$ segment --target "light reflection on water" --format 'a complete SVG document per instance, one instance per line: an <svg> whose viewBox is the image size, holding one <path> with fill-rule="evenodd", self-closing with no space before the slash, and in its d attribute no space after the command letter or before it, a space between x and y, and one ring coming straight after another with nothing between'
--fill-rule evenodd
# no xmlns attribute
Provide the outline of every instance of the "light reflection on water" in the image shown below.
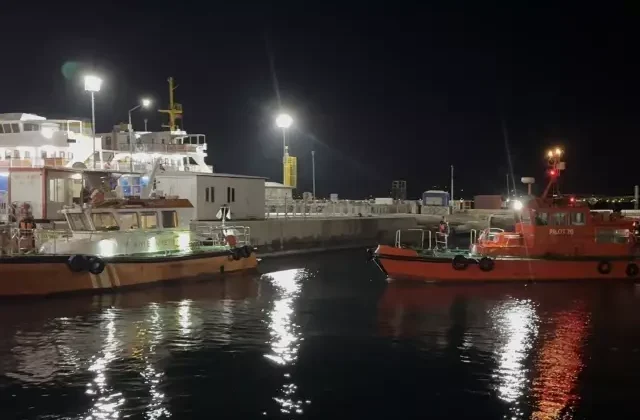
<svg viewBox="0 0 640 420"><path fill-rule="evenodd" d="M509 403L514 403L522 396L528 381L527 376L528 370L525 364L525 360L529 355L538 332L538 320L533 303L529 300L522 300L512 299L497 306L490 312L498 337L497 346L495 352L498 363L496 374L499 385L497 390L499 397ZM514 414L519 416L520 412L516 407Z"/></svg>
<svg viewBox="0 0 640 420"><path fill-rule="evenodd" d="M88 370L94 373L95 377L93 381L87 384L86 394L90 395L94 400L93 406L90 410L86 418L88 420L114 418L120 418L120 413L119 408L126 402L121 392L114 392L112 387L107 380L106 373L110 363L116 358L116 352L118 345L118 340L116 337L116 322L115 324L116 312L114 309L110 308L104 311L101 329L106 332L104 340L102 354L99 356L94 356L94 360Z"/></svg>
<svg viewBox="0 0 640 420"><path fill-rule="evenodd" d="M266 358L282 366L289 367L296 361L301 339L298 325L293 320L295 302L301 288L301 283L305 275L304 269L292 269L268 273L263 278L271 281L276 291L273 303L273 308L269 314L269 321L271 353L265 354ZM293 381L290 370L286 370L283 376L285 382L279 390L277 396L273 398L280 405L280 411L284 414L303 414L303 401L296 398L297 386Z"/></svg>

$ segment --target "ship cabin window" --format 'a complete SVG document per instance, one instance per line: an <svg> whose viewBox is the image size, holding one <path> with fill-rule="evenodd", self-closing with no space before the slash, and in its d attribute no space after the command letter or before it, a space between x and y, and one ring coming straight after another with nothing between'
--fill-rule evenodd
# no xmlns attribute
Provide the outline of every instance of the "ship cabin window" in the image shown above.
<svg viewBox="0 0 640 420"><path fill-rule="evenodd" d="M630 234L629 229L614 229L604 228L602 229L596 229L596 233L595 237L596 243L623 244L627 244L629 240Z"/></svg>
<svg viewBox="0 0 640 420"><path fill-rule="evenodd" d="M40 152L41 158L46 159L47 157L47 152L43 150Z"/></svg>
<svg viewBox="0 0 640 420"><path fill-rule="evenodd" d="M11 124L5 123L7 124L2 124L2 132L7 134L12 133L12 131Z"/></svg>
<svg viewBox="0 0 640 420"><path fill-rule="evenodd" d="M24 131L39 131L40 129L39 125L34 123L24 123L23 126Z"/></svg>
<svg viewBox="0 0 640 420"><path fill-rule="evenodd" d="M564 226L568 224L567 221L567 213L562 212L558 212L556 213L552 213L551 216L551 225L556 226Z"/></svg>
<svg viewBox="0 0 640 420"><path fill-rule="evenodd" d="M72 231L88 231L92 230L89 221L87 217L84 213L68 213L67 216L67 220Z"/></svg>
<svg viewBox="0 0 640 420"><path fill-rule="evenodd" d="M5 150L5 159L11 159L12 157L12 151L10 150Z"/></svg>
<svg viewBox="0 0 640 420"><path fill-rule="evenodd" d="M548 224L548 213L546 212L537 212L535 218L535 224L538 226L547 226Z"/></svg>
<svg viewBox="0 0 640 420"><path fill-rule="evenodd" d="M574 212L572 213L571 214L571 225L579 226L583 226L586 225L586 217L585 213L581 212Z"/></svg>
<svg viewBox="0 0 640 420"><path fill-rule="evenodd" d="M94 226L97 231L108 231L119 230L119 227L113 214L111 213L92 213L92 218Z"/></svg>
<svg viewBox="0 0 640 420"><path fill-rule="evenodd" d="M11 126L13 133L19 133L20 131L20 127L18 123L12 123Z"/></svg>
<svg viewBox="0 0 640 420"><path fill-rule="evenodd" d="M138 215L136 212L121 212L118 213L120 225L124 229L128 230L135 229L139 229L140 227Z"/></svg>
<svg viewBox="0 0 640 420"><path fill-rule="evenodd" d="M18 159L20 158L19 150L14 150L13 153L13 158Z"/></svg>
<svg viewBox="0 0 640 420"><path fill-rule="evenodd" d="M178 216L176 211L163 211L161 212L162 218L162 224L164 228L176 228L178 225Z"/></svg>
<svg viewBox="0 0 640 420"><path fill-rule="evenodd" d="M156 212L141 212L140 215L141 228L144 229L157 229L158 227L157 214Z"/></svg>

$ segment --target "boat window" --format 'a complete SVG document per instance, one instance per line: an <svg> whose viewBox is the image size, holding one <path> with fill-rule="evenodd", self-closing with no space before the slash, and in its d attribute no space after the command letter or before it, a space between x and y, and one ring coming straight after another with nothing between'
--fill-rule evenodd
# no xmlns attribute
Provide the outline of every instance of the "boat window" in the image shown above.
<svg viewBox="0 0 640 420"><path fill-rule="evenodd" d="M84 213L71 213L67 215L67 219L71 229L75 231L87 231L92 230L89 223L88 219Z"/></svg>
<svg viewBox="0 0 640 420"><path fill-rule="evenodd" d="M4 129L2 124L0 124L0 133L4 133Z"/></svg>
<svg viewBox="0 0 640 420"><path fill-rule="evenodd" d="M13 133L18 133L20 132L20 128L18 123L12 123L11 126Z"/></svg>
<svg viewBox="0 0 640 420"><path fill-rule="evenodd" d="M120 230L118 225L115 218L112 213L92 213L92 219L96 230L101 231L105 231Z"/></svg>
<svg viewBox="0 0 640 420"><path fill-rule="evenodd" d="M59 178L53 178L49 180L48 201L52 202L65 203L65 189L64 180Z"/></svg>
<svg viewBox="0 0 640 420"><path fill-rule="evenodd" d="M210 192L211 202L215 202L215 187L210 187Z"/></svg>
<svg viewBox="0 0 640 420"><path fill-rule="evenodd" d="M144 229L155 229L158 227L157 218L157 213L155 212L141 212L141 216L140 218L141 224L141 228Z"/></svg>
<svg viewBox="0 0 640 420"><path fill-rule="evenodd" d="M46 157L47 159L47 152L43 150L40 152L41 158L45 159Z"/></svg>
<svg viewBox="0 0 640 420"><path fill-rule="evenodd" d="M123 212L119 214L120 225L124 229L139 229L140 227L138 216L137 212Z"/></svg>
<svg viewBox="0 0 640 420"><path fill-rule="evenodd" d="M576 213L571 213L571 224L580 226L586 224L586 218L584 213L580 212L574 212Z"/></svg>
<svg viewBox="0 0 640 420"><path fill-rule="evenodd" d="M630 232L628 229L596 229L596 243L606 243L625 244L629 241Z"/></svg>
<svg viewBox="0 0 640 420"><path fill-rule="evenodd" d="M560 212L558 213L553 213L551 219L551 224L556 226L560 226L567 225L567 213Z"/></svg>
<svg viewBox="0 0 640 420"><path fill-rule="evenodd" d="M162 224L164 228L174 228L178 226L178 219L177 212L175 211L162 211Z"/></svg>
<svg viewBox="0 0 640 420"><path fill-rule="evenodd" d="M23 126L24 131L39 131L39 126L38 124L30 123L24 123Z"/></svg>
<svg viewBox="0 0 640 420"><path fill-rule="evenodd" d="M206 202L210 202L210 192L209 188L205 188L205 200Z"/></svg>
<svg viewBox="0 0 640 420"><path fill-rule="evenodd" d="M548 225L548 213L544 212L539 212L536 214L535 221L537 226L544 226Z"/></svg>
<svg viewBox="0 0 640 420"><path fill-rule="evenodd" d="M12 154L11 150L5 150L5 159L10 159L12 158Z"/></svg>
<svg viewBox="0 0 640 420"><path fill-rule="evenodd" d="M11 126L11 124L3 124L3 129L4 133L12 133Z"/></svg>

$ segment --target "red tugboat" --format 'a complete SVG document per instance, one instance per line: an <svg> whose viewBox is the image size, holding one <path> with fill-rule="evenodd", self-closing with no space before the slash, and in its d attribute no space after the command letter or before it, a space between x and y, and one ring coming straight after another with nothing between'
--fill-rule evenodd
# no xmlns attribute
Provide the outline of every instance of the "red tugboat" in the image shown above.
<svg viewBox="0 0 640 420"><path fill-rule="evenodd" d="M575 201L572 197L548 196L564 166L564 162L560 162L561 149L549 153L549 182L541 198L532 198L527 202L515 207L516 221L513 232L491 227L491 217L487 228L473 241L469 250L430 249L405 248L398 241L395 246L379 245L375 251L370 251L371 257L384 273L394 280L401 278L428 281L519 281L622 279L631 279L639 277L640 249L637 242L640 237L640 222L622 216L618 211L609 214L593 212L584 204Z"/></svg>

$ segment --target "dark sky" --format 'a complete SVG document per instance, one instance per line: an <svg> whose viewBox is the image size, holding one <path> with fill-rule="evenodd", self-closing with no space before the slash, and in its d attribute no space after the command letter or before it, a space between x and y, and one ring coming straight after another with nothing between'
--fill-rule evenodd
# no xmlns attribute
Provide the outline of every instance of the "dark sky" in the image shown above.
<svg viewBox="0 0 640 420"><path fill-rule="evenodd" d="M53 117L90 117L90 97L82 91L81 74L93 70L106 80L96 102L98 132L127 119L127 110L147 93L165 107L168 100L166 77L173 76L180 85L175 95L185 109L184 129L208 135L210 162L218 171L258 175L281 181L281 138L272 121L279 107L268 58L272 55L282 103L297 119L291 134L291 153L299 158L299 183L302 191L311 190L311 150L315 150L318 196L336 192L346 199L387 194L393 179L406 179L411 197L435 186L442 188L449 183L449 166L456 165L456 187L464 195L504 192L508 161L500 120L506 121L515 178L528 175L544 181L544 150L557 143L566 148L568 171L562 176L566 192L631 194L634 183L640 183L640 112L639 9L601 4L590 10L586 2L563 9L541 7L539 2L506 2L498 7L490 2L445 3L449 6L411 6L401 3L257 2L207 2L167 8L157 3L102 7L62 5L50 10L9 6L3 9L0 30L2 42L0 112L31 112ZM155 112L135 112L134 126L141 129L146 115L151 129L159 129L164 116Z"/></svg>

